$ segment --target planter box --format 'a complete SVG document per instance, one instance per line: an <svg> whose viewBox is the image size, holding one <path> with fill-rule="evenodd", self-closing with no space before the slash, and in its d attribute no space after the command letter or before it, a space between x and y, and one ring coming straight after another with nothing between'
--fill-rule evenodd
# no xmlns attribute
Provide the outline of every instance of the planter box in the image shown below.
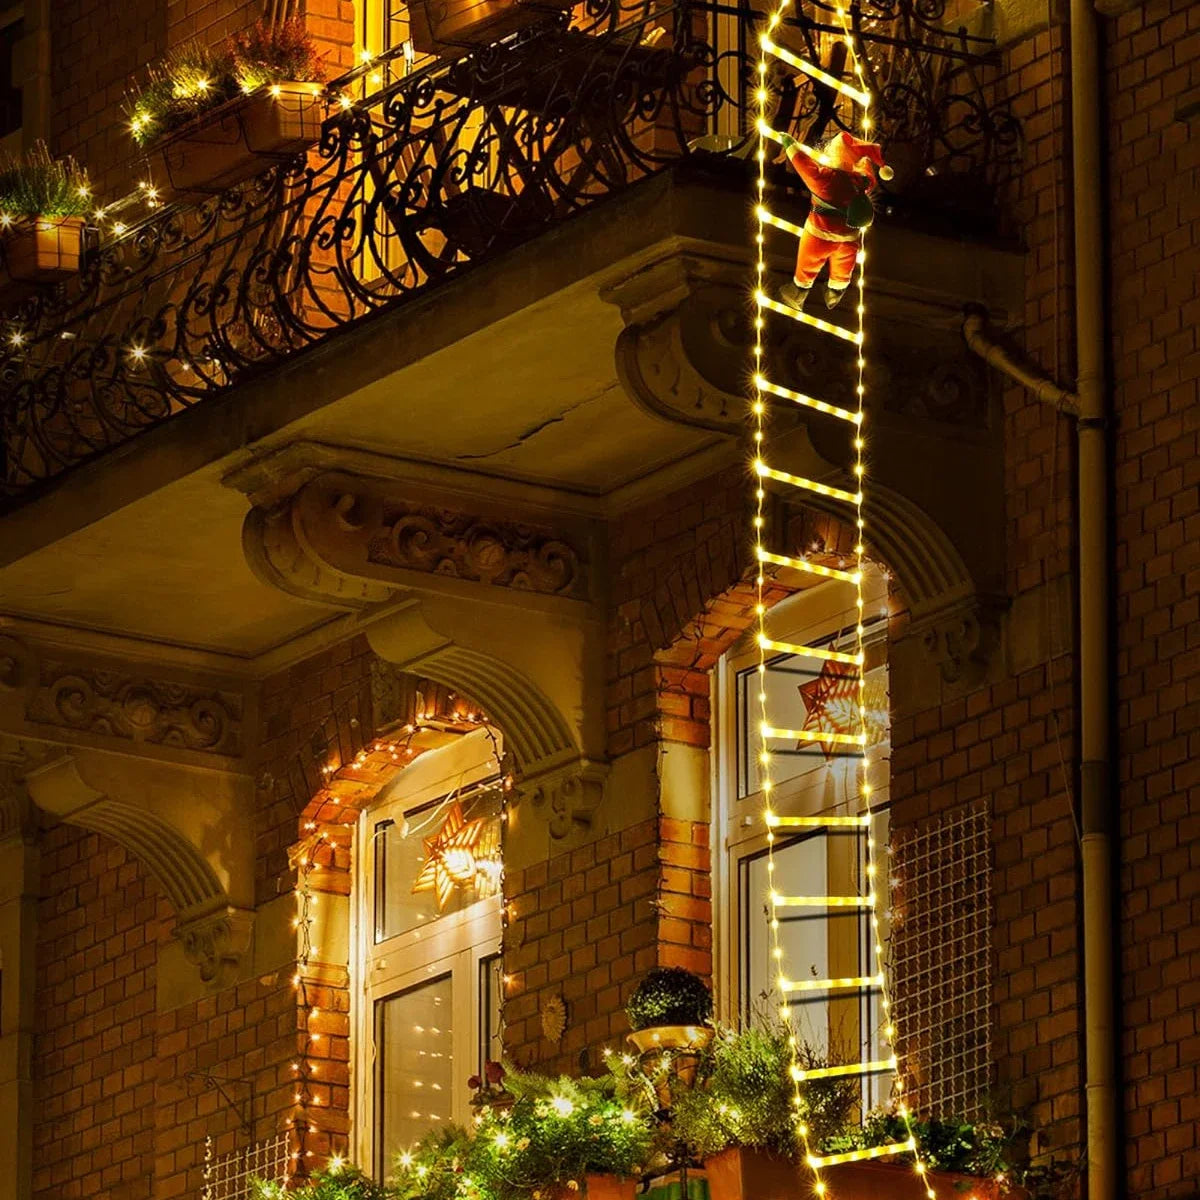
<svg viewBox="0 0 1200 1200"><path fill-rule="evenodd" d="M0 235L0 303L8 303L27 295L34 286L60 282L79 272L85 223L82 217L36 217L17 221Z"/></svg>
<svg viewBox="0 0 1200 1200"><path fill-rule="evenodd" d="M474 48L495 42L558 11L564 11L572 7L570 0L543 0L539 3L529 3L524 0L412 0L409 6L410 35L415 51L454 57L470 52Z"/></svg>
<svg viewBox="0 0 1200 1200"><path fill-rule="evenodd" d="M705 1165L713 1200L793 1200L811 1192L811 1173L799 1163L769 1155L762 1151L743 1148L732 1148L706 1160ZM863 1162L838 1164L821 1171L821 1177L832 1200L927 1200L926 1187L910 1164ZM925 1177L940 1200L1017 1200L1017 1193L1008 1191L990 1179L931 1170Z"/></svg>
<svg viewBox="0 0 1200 1200"><path fill-rule="evenodd" d="M834 1200L927 1200L925 1185L910 1164L870 1162L838 1164L823 1171L822 1175ZM992 1179L940 1171L929 1171L925 1178L939 1200L1016 1200L1020 1193L1006 1189Z"/></svg>
<svg viewBox="0 0 1200 1200"><path fill-rule="evenodd" d="M735 1146L705 1160L705 1168L712 1200L796 1200L810 1195L812 1189L805 1170L793 1160L777 1157L762 1151ZM848 1200L831 1187L832 1200Z"/></svg>
<svg viewBox="0 0 1200 1200"><path fill-rule="evenodd" d="M549 1194L550 1200L634 1200L638 1181L632 1178L628 1179L613 1175L588 1173L585 1179L584 1188L578 1191L565 1187L557 1187Z"/></svg>
<svg viewBox="0 0 1200 1200"><path fill-rule="evenodd" d="M198 202L266 171L273 164L291 159L319 141L326 108L320 85L304 83L281 83L228 102L200 116L152 146L147 151L154 182L162 199Z"/></svg>

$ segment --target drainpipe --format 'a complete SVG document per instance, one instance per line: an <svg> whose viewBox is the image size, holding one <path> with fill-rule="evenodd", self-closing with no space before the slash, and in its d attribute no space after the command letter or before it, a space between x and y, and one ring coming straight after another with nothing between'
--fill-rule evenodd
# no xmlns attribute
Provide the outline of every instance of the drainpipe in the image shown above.
<svg viewBox="0 0 1200 1200"><path fill-rule="evenodd" d="M1108 425L1108 385L1105 366L1105 308L1102 129L1103 99L1098 22L1090 0L1070 0L1072 159L1077 386L1073 393L1018 363L985 334L985 317L969 312L962 328L969 347L994 367L1021 383L1042 401L1075 418L1078 447L1077 533L1079 630L1081 897L1082 908L1088 1200L1115 1200L1120 1195L1114 898L1114 874L1117 825L1114 805L1111 714L1113 666L1111 638Z"/></svg>

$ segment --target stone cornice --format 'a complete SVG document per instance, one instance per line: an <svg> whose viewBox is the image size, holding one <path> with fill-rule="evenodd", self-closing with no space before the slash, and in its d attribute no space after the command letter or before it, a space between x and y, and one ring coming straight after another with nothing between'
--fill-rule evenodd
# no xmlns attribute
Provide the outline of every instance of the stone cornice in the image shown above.
<svg viewBox="0 0 1200 1200"><path fill-rule="evenodd" d="M589 605L594 597L592 523L561 516L551 522L541 512L527 515L517 508L444 502L435 492L333 470L309 479L295 493L269 509L255 507L245 519L243 543L248 563L260 579L291 594L344 609L365 610L412 592L453 590L459 594L522 606Z"/></svg>

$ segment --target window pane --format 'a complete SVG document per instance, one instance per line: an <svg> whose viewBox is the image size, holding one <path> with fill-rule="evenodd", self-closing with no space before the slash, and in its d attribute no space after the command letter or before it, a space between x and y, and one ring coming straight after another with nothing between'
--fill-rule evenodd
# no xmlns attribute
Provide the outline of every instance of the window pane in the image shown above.
<svg viewBox="0 0 1200 1200"><path fill-rule="evenodd" d="M764 680L771 723L781 727L857 734L859 730L857 708L857 668L800 655L783 655L772 658ZM858 759L858 750L829 743L804 742L790 748L778 743L772 750L772 773L776 786L790 792L820 785L822 768L840 761ZM758 761L759 677L756 665L738 673L736 686L738 799L743 799L759 790ZM885 630L883 621L868 628L864 641L867 656L866 699L869 746L876 747L888 740L889 732ZM847 652L857 651L857 641L852 630L819 640L816 644Z"/></svg>
<svg viewBox="0 0 1200 1200"><path fill-rule="evenodd" d="M461 796L445 799L406 814L402 821L379 821L374 828L376 867L375 908L375 939L378 943L498 894L500 878L500 823L501 791L491 784Z"/></svg>
<svg viewBox="0 0 1200 1200"><path fill-rule="evenodd" d="M500 1062L503 1056L500 1025L500 1004L502 992L502 955L496 954L480 960L479 967L479 986L480 990L479 1005L480 1022L479 1039L479 1070L481 1077L486 1061Z"/></svg>
<svg viewBox="0 0 1200 1200"><path fill-rule="evenodd" d="M375 1003L377 1167L382 1175L389 1174L394 1156L414 1144L433 1127L451 1120L454 1072L452 1035L453 1015L452 977L448 974Z"/></svg>

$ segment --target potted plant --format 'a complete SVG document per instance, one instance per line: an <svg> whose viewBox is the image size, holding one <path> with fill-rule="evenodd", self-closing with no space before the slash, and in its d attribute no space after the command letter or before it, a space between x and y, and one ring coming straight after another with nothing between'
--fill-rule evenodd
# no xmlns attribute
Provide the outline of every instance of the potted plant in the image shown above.
<svg viewBox="0 0 1200 1200"><path fill-rule="evenodd" d="M632 1200L640 1167L650 1154L654 1133L651 1122L621 1094L620 1083L612 1074L593 1081L555 1078L508 1069L504 1077L512 1105L482 1109L471 1132L449 1129L430 1136L413 1152L399 1156L395 1177L399 1200L573 1200Z"/></svg>
<svg viewBox="0 0 1200 1200"><path fill-rule="evenodd" d="M1018 1158L1016 1142L1020 1140L1024 1127L1012 1120L1007 1129L999 1122L912 1119L908 1122L896 1113L874 1112L860 1125L823 1140L822 1149L827 1153L902 1141L913 1132L926 1170L924 1183L917 1172L914 1156L906 1154L883 1160L835 1164L822 1172L832 1193L845 1200L925 1200L928 1186L940 1197L971 1196L978 1200L1006 1200L1015 1195L1013 1186L1024 1174L1013 1165Z"/></svg>
<svg viewBox="0 0 1200 1200"><path fill-rule="evenodd" d="M548 9L559 8L568 11L572 6L570 0L480 0L412 0L409 6L410 36L415 51L452 57L462 55L477 47L491 44L537 21L546 19Z"/></svg>
<svg viewBox="0 0 1200 1200"><path fill-rule="evenodd" d="M86 174L72 158L54 159L44 144L38 142L27 155L0 160L0 257L3 269L0 273L0 302L12 302L26 293L32 285L56 283L79 271L86 214L90 206L91 191Z"/></svg>
<svg viewBox="0 0 1200 1200"><path fill-rule="evenodd" d="M628 1040L639 1052L643 1069L660 1083L660 1098L664 1107L671 1106L670 1079L675 1078L686 1087L693 1087L704 1050L712 1039L712 994L707 984L697 974L682 968L669 967L652 969L640 982L627 1003L626 1012L631 1028Z"/></svg>
<svg viewBox="0 0 1200 1200"><path fill-rule="evenodd" d="M783 1030L752 1028L722 1031L713 1043L707 1086L677 1097L671 1116L672 1132L691 1158L702 1160L712 1194L727 1200L788 1200L797 1193L802 1174L795 1089L790 1077L794 1053ZM820 1144L827 1136L842 1132L853 1116L861 1095L854 1080L837 1078L809 1082L801 1092L801 1112L813 1143ZM816 1052L803 1045L795 1052L809 1068L824 1064Z"/></svg>
<svg viewBox="0 0 1200 1200"><path fill-rule="evenodd" d="M325 112L322 60L302 20L297 18L277 23L261 20L214 50L195 40L181 45L148 74L148 83L128 102L131 135L147 152L155 191L160 199L199 200L262 172L273 162L287 161L319 140Z"/></svg>
<svg viewBox="0 0 1200 1200"><path fill-rule="evenodd" d="M338 1157L333 1157L323 1169L316 1171L306 1183L290 1189L282 1183L257 1179L251 1181L251 1190L254 1200L393 1200L390 1191L382 1184L372 1179L357 1168Z"/></svg>

